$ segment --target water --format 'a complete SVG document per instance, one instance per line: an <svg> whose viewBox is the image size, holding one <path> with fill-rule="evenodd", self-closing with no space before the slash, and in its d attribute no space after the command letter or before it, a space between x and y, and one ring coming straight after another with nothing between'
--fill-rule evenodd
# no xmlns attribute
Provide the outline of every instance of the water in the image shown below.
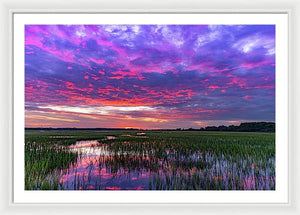
<svg viewBox="0 0 300 215"><path fill-rule="evenodd" d="M74 152L78 152L79 154L76 164L72 165L66 170L62 170L60 182L63 182L63 188L69 190L119 190L123 189L132 190L140 190L148 188L149 176L151 175L149 171L143 170L138 171L136 170L129 170L120 166L117 169L108 164L114 161L113 160L115 156L114 153L109 151L105 145L100 145L98 141L79 141L74 145L70 146L70 150ZM110 137L107 139L115 139Z"/></svg>
<svg viewBox="0 0 300 215"><path fill-rule="evenodd" d="M66 169L59 171L59 189L70 190L207 190L220 190L233 190L239 189L250 190L266 190L275 189L275 176L268 172L263 168L255 168L255 166L251 161L231 162L230 157L217 157L211 153L203 153L199 151L189 154L188 156L175 151L170 151L166 150L163 156L160 158L153 156L155 151L111 151L108 144L100 144L98 141L92 140L90 141L78 141L67 149L79 154L76 162L72 164ZM275 158L268 161L269 166L275 165ZM115 136L107 136L106 139L115 139ZM127 142L122 143L127 145Z"/></svg>

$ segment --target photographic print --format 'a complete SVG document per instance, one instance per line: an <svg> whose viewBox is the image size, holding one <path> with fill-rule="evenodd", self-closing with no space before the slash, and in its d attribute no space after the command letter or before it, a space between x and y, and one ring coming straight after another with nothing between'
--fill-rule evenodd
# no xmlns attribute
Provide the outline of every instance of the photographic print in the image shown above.
<svg viewBox="0 0 300 215"><path fill-rule="evenodd" d="M25 102L24 189L38 192L44 190L188 190L276 190L275 139L275 25L224 25L136 24L90 24L86 25L70 24L44 25L26 24L24 29L25 69Z"/></svg>

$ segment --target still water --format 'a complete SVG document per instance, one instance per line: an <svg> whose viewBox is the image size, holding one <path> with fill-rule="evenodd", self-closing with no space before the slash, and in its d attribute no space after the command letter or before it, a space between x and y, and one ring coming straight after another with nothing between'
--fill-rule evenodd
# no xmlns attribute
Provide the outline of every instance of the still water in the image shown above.
<svg viewBox="0 0 300 215"><path fill-rule="evenodd" d="M130 170L121 166L113 166L110 164L114 163L115 154L109 151L105 145L100 145L98 141L79 141L74 145L70 146L71 151L80 153L76 163L71 165L68 169L61 172L62 176L60 180L63 184L63 188L69 190L75 189L78 190L119 190L123 189L132 190L139 190L148 189L149 183L150 172L144 169L136 170ZM108 136L107 139L114 139L114 136Z"/></svg>
<svg viewBox="0 0 300 215"><path fill-rule="evenodd" d="M166 152L167 157L161 158L156 158L150 155L152 153L140 153L129 151L110 151L107 144L100 144L98 141L93 140L89 141L78 141L73 145L69 146L68 150L78 153L78 157L76 162L71 164L68 168L60 171L59 174L60 189L67 190L184 190L221 189L266 190L275 189L275 178L263 169L258 169L260 177L255 176L254 169L254 164L250 164L242 161L240 164L244 170L239 171L236 163L231 163L224 158L218 159L208 152L204 155L200 152L196 152L188 156L184 156L174 152ZM106 139L110 140L115 139L115 136L107 136ZM268 161L273 165L275 160Z"/></svg>

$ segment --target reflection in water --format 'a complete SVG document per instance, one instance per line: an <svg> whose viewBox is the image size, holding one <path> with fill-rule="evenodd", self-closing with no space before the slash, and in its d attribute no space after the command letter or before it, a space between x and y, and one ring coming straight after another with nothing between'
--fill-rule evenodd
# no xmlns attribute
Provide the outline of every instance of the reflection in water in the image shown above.
<svg viewBox="0 0 300 215"><path fill-rule="evenodd" d="M70 166L68 170L62 171L62 175L60 183L62 183L64 189L71 190L81 189L86 190L107 190L105 189L113 190L128 189L132 190L137 189L147 189L149 177L150 173L145 171L130 171L120 168L117 170L104 164L108 160L112 157L104 155L100 158L97 156L89 156L80 157L75 165ZM140 186L136 186L137 183Z"/></svg>
<svg viewBox="0 0 300 215"><path fill-rule="evenodd" d="M268 173L265 169L255 168L255 165L242 161L239 164L230 162L230 157L216 158L214 154L210 153L203 153L199 151L192 153L187 156L173 151L165 151L162 156L159 156L152 151L141 152L137 150L113 150L106 144L101 144L97 141L77 141L76 144L70 146L68 150L79 153L79 155L76 162L72 164L66 169L60 171L59 176L59 189L70 190L192 190L215 189L243 189L248 190L252 189L261 190L275 189L275 176ZM275 163L275 159L269 159L270 164Z"/></svg>
<svg viewBox="0 0 300 215"><path fill-rule="evenodd" d="M117 138L114 136L106 136L107 141L108 140L113 140Z"/></svg>
<svg viewBox="0 0 300 215"><path fill-rule="evenodd" d="M76 144L70 146L68 147L72 149L81 148L88 148L98 146L100 145L98 141L96 140L93 140L89 141L77 141Z"/></svg>
<svg viewBox="0 0 300 215"><path fill-rule="evenodd" d="M71 151L76 152L80 154L75 164L71 164L69 168L66 170L61 171L60 183L62 184L63 189L70 190L119 190L123 189L130 190L141 190L148 189L149 179L151 174L149 170L130 170L121 166L116 167L115 158L121 156L120 153L117 154L108 150L106 145L100 145L98 141L78 141L76 144L69 147Z"/></svg>

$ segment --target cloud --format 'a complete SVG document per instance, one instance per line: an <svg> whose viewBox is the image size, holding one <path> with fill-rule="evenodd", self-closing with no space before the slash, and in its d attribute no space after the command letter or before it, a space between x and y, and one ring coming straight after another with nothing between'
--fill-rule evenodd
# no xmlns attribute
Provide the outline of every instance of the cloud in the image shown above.
<svg viewBox="0 0 300 215"><path fill-rule="evenodd" d="M32 125L38 125L38 115L42 113L43 122L46 126L46 114L62 114L68 116L70 120L77 120L74 125L79 126L78 121L84 125L97 125L96 121L91 121L105 116L108 120L105 125L109 127L109 119L113 118L111 125L118 128L117 123L130 122L141 127L172 127L197 126L197 122L212 120L215 122L252 120L267 121L275 121L275 27L271 25L258 26L253 25L71 25L25 25L25 98L26 108L36 108L34 118L30 117L30 111L27 118ZM58 125L63 125L63 121L56 116ZM51 115L51 122L55 125L55 117ZM72 121L66 121L67 125L71 125ZM121 117L118 121L113 117Z"/></svg>

